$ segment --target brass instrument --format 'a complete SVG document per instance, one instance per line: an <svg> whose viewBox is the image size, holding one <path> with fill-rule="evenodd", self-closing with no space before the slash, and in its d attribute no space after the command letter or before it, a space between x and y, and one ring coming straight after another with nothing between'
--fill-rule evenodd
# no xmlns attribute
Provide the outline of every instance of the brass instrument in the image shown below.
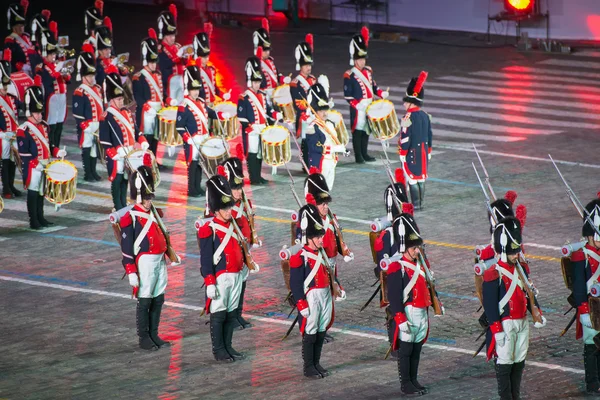
<svg viewBox="0 0 600 400"><path fill-rule="evenodd" d="M4 208L4 203L2 197L0 197L0 212L1 214Z"/></svg>
<svg viewBox="0 0 600 400"><path fill-rule="evenodd" d="M74 57L76 53L76 49L66 49L67 46L69 46L69 36L59 36L58 39L57 43L58 51L58 57L61 58L67 58Z"/></svg>
<svg viewBox="0 0 600 400"><path fill-rule="evenodd" d="M123 68L127 70L129 74L133 73L135 69L135 67L131 65L126 65L129 60L129 54L128 52L126 53L122 53L118 55L113 57L111 63L119 68Z"/></svg>

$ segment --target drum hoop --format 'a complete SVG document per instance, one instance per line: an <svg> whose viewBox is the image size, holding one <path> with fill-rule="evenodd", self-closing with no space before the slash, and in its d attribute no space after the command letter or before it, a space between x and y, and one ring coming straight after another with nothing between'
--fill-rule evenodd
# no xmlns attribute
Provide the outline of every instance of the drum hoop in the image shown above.
<svg viewBox="0 0 600 400"><path fill-rule="evenodd" d="M78 172L76 166L71 162L67 160L55 160L49 163L48 163L44 170L45 176L47 182L56 183L67 183L72 181L77 178L78 174ZM51 178L48 173L48 168L49 170L50 166L58 163L65 164L71 167L75 170L75 173L73 177L67 180L56 180Z"/></svg>
<svg viewBox="0 0 600 400"><path fill-rule="evenodd" d="M369 118L370 119L374 120L378 120L377 118L373 118L367 114L369 114L369 109L374 106L374 105L383 103L384 104L388 104L392 107L390 108L395 111L395 109L394 104L390 101L386 99L381 99L373 101L370 105L369 105L365 111L365 112ZM391 113L382 118L379 119L382 119L387 118Z"/></svg>
<svg viewBox="0 0 600 400"><path fill-rule="evenodd" d="M291 102L287 103L280 103L276 101L275 101L276 95L277 92L284 89L286 87L290 87L290 85L288 84L283 84L278 86L274 89L274 90L272 94L273 101L279 106L282 107L286 106L293 105L293 99L292 97ZM290 93L290 98L291 96L291 91Z"/></svg>
<svg viewBox="0 0 600 400"><path fill-rule="evenodd" d="M177 113L178 107L176 106L170 106L168 107L163 107L158 113L158 117L160 121L167 122L174 122L177 120L173 120L167 119L165 118L161 115L163 111L176 111ZM176 119L176 114L175 117Z"/></svg>

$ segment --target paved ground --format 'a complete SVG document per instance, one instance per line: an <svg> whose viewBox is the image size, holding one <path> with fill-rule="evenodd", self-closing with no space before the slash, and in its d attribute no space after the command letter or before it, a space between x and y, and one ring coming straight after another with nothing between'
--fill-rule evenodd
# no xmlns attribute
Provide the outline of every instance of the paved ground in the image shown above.
<svg viewBox="0 0 600 400"><path fill-rule="evenodd" d="M289 308L281 302L286 294L276 252L288 241L289 210L296 208L281 169L269 186L247 190L257 206L258 229L265 246L253 252L262 272L250 278L246 311L255 328L235 334L235 346L249 355L247 360L226 366L216 365L212 358L207 317L199 317L204 298L193 221L202 213L204 199L186 201L185 167L181 153L170 159L165 153L161 159L170 169L163 174L157 202L167 210L165 220L171 230L176 249L183 255L183 265L171 268L162 332L175 346L149 355L138 350L135 332L135 309L127 282L121 280L120 254L106 217L112 206L108 181L92 185L79 181L76 201L55 213L47 202L46 214L57 226L38 233L28 230L25 200L7 200L0 221L0 318L3 322L0 398L25 398L90 399L147 397L164 399L305 398L376 399L400 397L396 363L382 360L387 348L383 327L383 312L372 305L360 314L358 310L372 292L372 263L368 243L368 221L383 214L382 191L388 183L380 163L357 166L348 158L339 162L332 207L341 218L347 242L357 256L354 262L342 265L340 273L349 300L336 304L335 342L325 347L323 362L334 374L318 383L301 378L300 336L296 331L285 341L279 341L291 321L286 319ZM431 388L430 399L495 399L495 372L483 357L471 357L478 344L477 301L472 290L472 247L489 241L485 208L470 163L475 160L471 142L479 148L498 194L512 188L529 211L524 237L532 262L532 271L549 324L542 330L531 329L531 343L523 389L527 399L561 399L582 397L583 369L581 343L574 340L574 330L561 339L557 337L569 320L557 250L567 240L578 240L581 225L546 155L551 152L584 204L598 192L600 118L595 112L600 104L600 60L589 53L572 56L525 55L505 46L491 49L441 46L422 42L399 45L373 41L369 52L379 86L391 88L391 98L398 106L407 81L422 69L429 70L425 108L434 118L434 155L424 211L415 216L425 237L447 313L446 317L432 319L430 338L422 359L421 380ZM245 28L216 28L213 57L227 85L240 92L245 57L250 54L251 32ZM341 97L342 75L347 66L347 37L316 35L315 73L328 73L338 108L348 117ZM153 9L142 12L131 26L132 13L114 8L112 12L119 50L140 39L155 16ZM274 55L282 72L293 72L292 46L302 37L301 33L274 33ZM73 121L71 117L64 136L70 160L82 168L75 143ZM291 166L297 176L296 190L302 190L296 151ZM379 155L381 146L373 141L370 152ZM181 29L190 38L190 24Z"/></svg>

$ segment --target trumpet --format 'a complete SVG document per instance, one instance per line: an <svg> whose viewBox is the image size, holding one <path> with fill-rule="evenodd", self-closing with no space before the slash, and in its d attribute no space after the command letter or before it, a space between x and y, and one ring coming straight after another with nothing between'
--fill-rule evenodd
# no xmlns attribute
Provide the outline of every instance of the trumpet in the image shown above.
<svg viewBox="0 0 600 400"><path fill-rule="evenodd" d="M136 67L132 65L120 64L119 67L127 69L128 73L131 74L134 72L135 68Z"/></svg>
<svg viewBox="0 0 600 400"><path fill-rule="evenodd" d="M60 47L59 48L59 54L58 54L60 58L64 57L65 58L70 58L75 56L76 52L76 50L74 49L67 49Z"/></svg>

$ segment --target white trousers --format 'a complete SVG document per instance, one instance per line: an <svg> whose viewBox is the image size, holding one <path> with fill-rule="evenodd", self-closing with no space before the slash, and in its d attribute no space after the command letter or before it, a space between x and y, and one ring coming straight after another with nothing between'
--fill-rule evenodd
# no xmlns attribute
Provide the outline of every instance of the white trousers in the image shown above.
<svg viewBox="0 0 600 400"><path fill-rule="evenodd" d="M178 104L182 104L184 97L184 84L182 75L172 75L169 80L169 94L171 98L176 100Z"/></svg>
<svg viewBox="0 0 600 400"><path fill-rule="evenodd" d="M335 168L337 163L334 159L323 158L321 165L321 174L325 177L329 190L332 190L335 178Z"/></svg>
<svg viewBox="0 0 600 400"><path fill-rule="evenodd" d="M249 276L249 269L245 264L241 272L240 273L242 276L242 281L245 282L246 282Z"/></svg>
<svg viewBox="0 0 600 400"><path fill-rule="evenodd" d="M214 313L222 311L233 312L238 306L243 282L241 273L229 273L225 272L218 276L216 281L216 285L218 293L218 297L210 302L210 312Z"/></svg>
<svg viewBox="0 0 600 400"><path fill-rule="evenodd" d="M192 160L195 161L199 160L199 153L198 149L201 149L201 143L202 143L210 136L208 135L198 135L198 134L193 136L194 145L191 146L192 156Z"/></svg>
<svg viewBox="0 0 600 400"><path fill-rule="evenodd" d="M600 332L592 328L588 328L584 326L582 326L583 330L583 339L585 344L594 344L593 338Z"/></svg>
<svg viewBox="0 0 600 400"><path fill-rule="evenodd" d="M318 332L325 332L331 321L333 309L333 302L330 287L326 288L312 289L307 292L306 297L310 313L306 321L304 332L306 334L315 334Z"/></svg>
<svg viewBox="0 0 600 400"><path fill-rule="evenodd" d="M0 149L1 151L1 158L4 159L10 159L10 153L11 145L10 138L14 138L15 137L15 133L11 132L2 132L1 134L0 132L1 138L2 148ZM18 149L16 140L12 142L15 149Z"/></svg>
<svg viewBox="0 0 600 400"><path fill-rule="evenodd" d="M529 342L529 327L527 318L521 319L509 319L502 321L502 325L503 329L506 334L506 339L504 345L500 346L496 342L497 364L509 364L518 363L524 361L527 354Z"/></svg>
<svg viewBox="0 0 600 400"><path fill-rule="evenodd" d="M96 137L93 133L89 133L83 132L83 141L82 148L91 148L90 154L92 158L97 158L97 154Z"/></svg>
<svg viewBox="0 0 600 400"><path fill-rule="evenodd" d="M44 173L43 168L41 171L34 168L31 172L31 176L30 181L28 188L28 190L36 191L40 192L42 189L42 176ZM48 160L40 160L39 163L43 166L44 170L48 163ZM39 194L44 196L44 193Z"/></svg>
<svg viewBox="0 0 600 400"><path fill-rule="evenodd" d="M167 285L167 269L164 254L143 254L138 261L138 272L140 285L138 295L139 298L154 298L164 293Z"/></svg>
<svg viewBox="0 0 600 400"><path fill-rule="evenodd" d="M416 343L421 342L426 338L428 330L428 317L427 308L420 308L407 305L405 308L405 314L409 323L409 332L400 331L399 336L400 340L404 342L412 342Z"/></svg>
<svg viewBox="0 0 600 400"><path fill-rule="evenodd" d="M61 94L54 93L56 94L51 95L49 99L48 110L48 117L47 124L52 125L64 122L66 114L67 101L65 93Z"/></svg>

